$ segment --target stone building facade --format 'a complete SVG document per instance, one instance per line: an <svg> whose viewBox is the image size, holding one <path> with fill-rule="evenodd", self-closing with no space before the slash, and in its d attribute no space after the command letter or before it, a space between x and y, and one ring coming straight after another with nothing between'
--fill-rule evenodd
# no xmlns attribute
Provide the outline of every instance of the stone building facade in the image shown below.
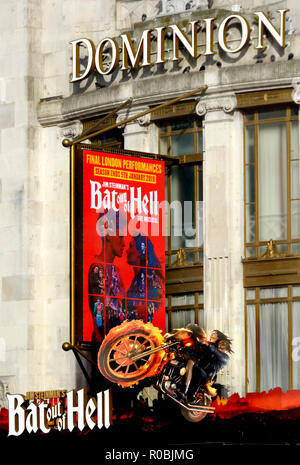
<svg viewBox="0 0 300 465"><path fill-rule="evenodd" d="M167 321L170 328L195 320L209 330L217 328L230 335L235 343L230 366L220 376L230 393L268 389L278 384L285 388L300 388L299 371L295 355L298 329L300 242L298 110L300 85L300 8L295 0L239 2L238 5L226 0L184 1L183 0L3 0L0 6L1 37L4 46L0 53L0 380L7 391L21 393L34 390L71 389L82 384L80 369L71 353L62 351L62 344L69 339L70 223L69 151L61 145L63 139L79 136L82 131L131 97L133 104L119 112L118 121L200 87L207 86L207 89L162 114L149 114L120 128L111 137L118 137L124 149L187 156L181 161L187 177L182 179L174 172L169 177L169 190L174 197L178 191L185 201L181 186L188 179L194 180L193 198L200 201L202 212L196 219L198 237L167 247ZM69 82L72 70L71 41L87 37L96 44L107 37L120 39L121 34L129 33L136 45L144 30L179 24L190 38L190 22L199 20L199 56L195 59L179 47L182 60L122 71L119 68L110 75L91 74L88 78L78 82ZM270 136L270 144L279 135L286 141L284 152L289 170L281 197L287 205L280 212L284 232L279 232L276 218L268 218L266 211L279 215L278 208L271 202L265 207L259 183L264 183L259 173L264 169L260 161L268 144L268 135L260 129L261 114L273 121L274 133ZM226 53L216 43L216 35L223 17L239 14L246 18L251 28L249 44L237 54ZM283 48L267 33L263 49L255 49L258 33L254 12L264 10L278 31L280 27L278 10L291 9L286 15L286 46ZM215 17L214 36L215 54L205 56L201 19ZM180 287L181 277L172 266L179 247L198 255L188 259L181 271L187 278ZM184 153L185 140L174 137L190 132L192 127L199 142L188 154ZM227 46L236 47L240 40L239 24L234 24L227 32ZM274 220L273 235L260 235L257 224ZM277 363L275 349L270 353L264 341L272 347L279 341L287 357ZM268 242L273 238L281 254L263 257ZM166 32L166 55L172 53L172 33ZM270 362L274 370L264 379L264 362ZM274 342L267 329L271 326L278 332ZM254 161L247 160L247 152L253 152ZM155 46L155 35L150 37L153 48ZM106 57L108 66L111 58L109 50ZM187 155L195 155L194 162Z"/></svg>

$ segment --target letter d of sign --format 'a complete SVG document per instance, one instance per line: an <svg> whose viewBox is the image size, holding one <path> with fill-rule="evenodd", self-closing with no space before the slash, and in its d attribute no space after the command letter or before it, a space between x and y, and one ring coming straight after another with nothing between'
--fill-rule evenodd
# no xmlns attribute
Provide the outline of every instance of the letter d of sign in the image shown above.
<svg viewBox="0 0 300 465"><path fill-rule="evenodd" d="M72 73L72 77L70 82L76 82L81 80L89 76L93 71L95 67L95 46L93 42L89 39L80 38L82 39L75 40L70 42L73 48L72 58L73 62ZM80 46L82 43L86 48L88 53L87 58L87 62L86 67L84 72L80 76Z"/></svg>

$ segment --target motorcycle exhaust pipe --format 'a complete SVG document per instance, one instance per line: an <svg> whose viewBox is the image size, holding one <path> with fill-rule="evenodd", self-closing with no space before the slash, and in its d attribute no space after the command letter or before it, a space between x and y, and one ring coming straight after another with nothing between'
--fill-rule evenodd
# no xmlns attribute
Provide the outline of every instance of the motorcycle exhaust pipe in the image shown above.
<svg viewBox="0 0 300 465"><path fill-rule="evenodd" d="M210 413L214 413L215 409L215 407L211 407L209 406L203 407L197 406L189 407L176 399L172 396L165 390L161 384L159 386L163 393L169 397L178 404L187 410L192 411L196 411Z"/></svg>

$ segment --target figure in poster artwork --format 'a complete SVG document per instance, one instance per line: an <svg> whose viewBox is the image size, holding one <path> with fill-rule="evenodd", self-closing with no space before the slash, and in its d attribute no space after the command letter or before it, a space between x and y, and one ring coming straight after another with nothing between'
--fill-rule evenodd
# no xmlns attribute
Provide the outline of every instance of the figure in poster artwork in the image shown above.
<svg viewBox="0 0 300 465"><path fill-rule="evenodd" d="M89 275L89 293L92 294L99 295L103 295L104 293L104 265L100 263L95 263L90 266Z"/></svg>
<svg viewBox="0 0 300 465"><path fill-rule="evenodd" d="M103 330L104 322L104 306L102 301L98 297L94 305L94 313L96 321L96 325L99 332L102 334Z"/></svg>
<svg viewBox="0 0 300 465"><path fill-rule="evenodd" d="M112 264L116 257L122 257L124 251L125 245L124 234L124 230L126 226L126 218L123 212L119 211L115 212L114 210L105 210L99 213L97 221L97 231L101 239L102 245L100 255L97 257L101 263L108 263Z"/></svg>
<svg viewBox="0 0 300 465"><path fill-rule="evenodd" d="M160 270L154 269L149 269L148 267L147 272L147 298L153 300L161 300L163 297L164 292L163 294L162 276Z"/></svg>
<svg viewBox="0 0 300 465"><path fill-rule="evenodd" d="M125 316L124 301L123 299L119 299L111 298L107 297L105 302L106 310L106 332L107 332L112 328L119 325L125 320Z"/></svg>
<svg viewBox="0 0 300 465"><path fill-rule="evenodd" d="M161 265L155 253L151 240L147 237L140 234L131 238L128 248L126 252L127 256L127 263L133 266L134 273L134 277L127 292L127 297L136 298L146 298L154 300L159 300L163 297L160 291L163 287L159 279L163 279L161 271ZM149 270L149 266L157 268L155 270ZM147 295L146 294L146 279L148 288ZM142 267L146 265L146 269Z"/></svg>
<svg viewBox="0 0 300 465"><path fill-rule="evenodd" d="M147 322L148 322L152 323L154 315L157 309L159 304L158 302L148 301L147 304Z"/></svg>
<svg viewBox="0 0 300 465"><path fill-rule="evenodd" d="M105 289L106 295L118 297L124 297L125 295L125 290L122 281L119 269L114 265L106 264L105 267Z"/></svg>

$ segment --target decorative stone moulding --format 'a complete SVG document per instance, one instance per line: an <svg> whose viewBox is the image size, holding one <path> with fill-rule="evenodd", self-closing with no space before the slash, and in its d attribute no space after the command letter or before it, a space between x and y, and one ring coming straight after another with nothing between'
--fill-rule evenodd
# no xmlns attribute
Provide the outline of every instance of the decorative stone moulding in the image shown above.
<svg viewBox="0 0 300 465"><path fill-rule="evenodd" d="M137 107L129 111L124 110L119 112L117 118L116 122L119 123L131 117L149 109L149 107L145 106L141 107ZM135 119L128 123L126 123L126 126L131 124L135 124L137 123L141 126L147 126L149 125L151 121L151 117L150 113L149 113L145 115L136 119ZM121 125L118 127L123 127L123 129L125 125Z"/></svg>
<svg viewBox="0 0 300 465"><path fill-rule="evenodd" d="M237 105L237 100L235 94L229 94L231 95L217 96L209 97L199 100L196 106L196 114L199 116L204 116L208 112L219 111L223 111L226 113L232 113L236 109Z"/></svg>
<svg viewBox="0 0 300 465"><path fill-rule="evenodd" d="M83 126L83 125L80 120L75 120L77 121L63 123L58 126L58 137L63 139L65 138L70 139L74 139L82 134Z"/></svg>
<svg viewBox="0 0 300 465"><path fill-rule="evenodd" d="M208 0L161 0L161 10L158 16L170 15L180 13L197 10L198 8L203 10L208 9Z"/></svg>

